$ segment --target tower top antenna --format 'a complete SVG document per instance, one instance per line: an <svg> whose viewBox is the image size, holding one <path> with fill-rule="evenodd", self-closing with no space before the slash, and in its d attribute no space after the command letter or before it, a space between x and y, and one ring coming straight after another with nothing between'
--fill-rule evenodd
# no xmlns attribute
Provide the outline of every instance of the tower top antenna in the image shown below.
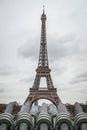
<svg viewBox="0 0 87 130"><path fill-rule="evenodd" d="M45 11L45 6L43 4L43 15Z"/></svg>

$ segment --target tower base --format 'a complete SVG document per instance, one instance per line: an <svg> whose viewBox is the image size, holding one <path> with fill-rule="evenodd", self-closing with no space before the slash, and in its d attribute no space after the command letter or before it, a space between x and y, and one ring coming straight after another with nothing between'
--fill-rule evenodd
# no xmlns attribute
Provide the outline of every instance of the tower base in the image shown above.
<svg viewBox="0 0 87 130"><path fill-rule="evenodd" d="M27 98L25 102L29 100L31 103L31 104L35 102L39 99L47 99L51 101L57 106L59 105L57 104L61 101L60 100L57 94L57 89L55 88L46 89L42 88L40 89L30 88L30 92L28 97Z"/></svg>

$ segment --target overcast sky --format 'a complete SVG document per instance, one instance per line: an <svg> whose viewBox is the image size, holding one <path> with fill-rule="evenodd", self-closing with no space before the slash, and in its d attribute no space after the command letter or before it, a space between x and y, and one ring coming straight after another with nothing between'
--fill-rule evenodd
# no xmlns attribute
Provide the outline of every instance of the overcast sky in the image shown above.
<svg viewBox="0 0 87 130"><path fill-rule="evenodd" d="M48 49L49 65L51 69L51 74L54 85L57 88L60 99L65 103L75 103L76 101L84 103L87 101L87 0L0 0L0 103L8 103L12 101L16 101L22 104L28 96L29 92L29 88L32 87L36 73L35 71L36 67L37 69L40 44L41 22L40 20L43 8L43 5L45 5L45 12L47 16L46 26L47 36L47 45ZM43 81L42 82L43 85Z"/></svg>

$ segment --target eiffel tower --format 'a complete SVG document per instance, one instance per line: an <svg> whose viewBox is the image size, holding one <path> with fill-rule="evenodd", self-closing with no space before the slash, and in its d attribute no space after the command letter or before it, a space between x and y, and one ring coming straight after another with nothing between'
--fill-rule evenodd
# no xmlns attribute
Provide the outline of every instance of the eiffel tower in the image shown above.
<svg viewBox="0 0 87 130"><path fill-rule="evenodd" d="M25 102L29 100L32 103L36 102L35 103L37 106L38 104L37 100L40 99L47 99L51 101L57 106L60 100L59 96L57 94L57 89L55 88L54 87L51 77L50 73L51 71L50 67L49 69L48 59L47 48L46 33L46 18L47 20L46 15L43 7L43 12L41 16L42 25L41 26L41 35L40 48L39 57L38 66L36 70L36 75L32 88L30 88L30 92ZM47 87L47 88L40 89L40 79L44 77L46 79Z"/></svg>

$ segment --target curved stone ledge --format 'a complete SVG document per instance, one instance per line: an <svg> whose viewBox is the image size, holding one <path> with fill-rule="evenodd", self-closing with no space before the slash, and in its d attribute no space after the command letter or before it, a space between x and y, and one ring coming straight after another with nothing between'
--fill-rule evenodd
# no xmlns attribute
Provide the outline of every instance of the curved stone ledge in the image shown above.
<svg viewBox="0 0 87 130"><path fill-rule="evenodd" d="M87 123L87 113L85 113L81 112L83 113L79 113L75 116L74 123L75 129L78 130L81 124L83 123Z"/></svg>
<svg viewBox="0 0 87 130"><path fill-rule="evenodd" d="M9 127L10 126L14 125L14 117L9 113L4 113L0 115L0 124L6 123Z"/></svg>
<svg viewBox="0 0 87 130"><path fill-rule="evenodd" d="M44 122L44 123L48 123L46 124L51 125L51 116L47 113L40 113L37 117L36 121L37 125L39 125Z"/></svg>
<svg viewBox="0 0 87 130"><path fill-rule="evenodd" d="M55 127L59 128L62 123L65 123L69 126L70 130L72 129L72 122L70 118L70 115L66 113L62 113L64 112L60 113L55 117Z"/></svg>
<svg viewBox="0 0 87 130"><path fill-rule="evenodd" d="M16 126L18 126L22 123L26 123L27 125L31 127L32 125L33 127L33 121L32 116L28 113L22 113L20 114L19 114L17 119L16 122Z"/></svg>

